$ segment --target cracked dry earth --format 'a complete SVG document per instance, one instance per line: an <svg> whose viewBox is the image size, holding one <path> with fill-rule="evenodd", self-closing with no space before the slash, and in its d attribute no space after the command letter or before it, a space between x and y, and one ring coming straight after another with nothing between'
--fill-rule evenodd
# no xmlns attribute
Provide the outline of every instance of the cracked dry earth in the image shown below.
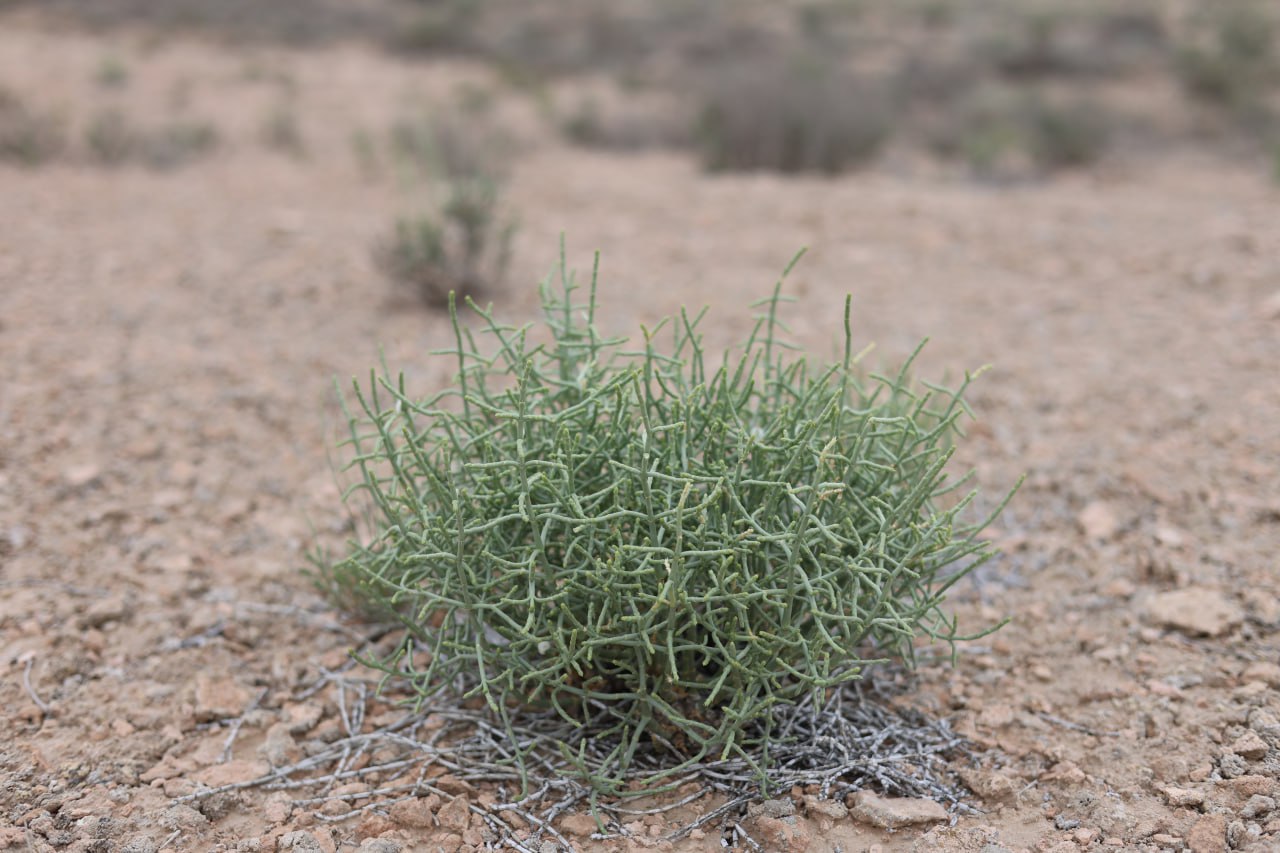
<svg viewBox="0 0 1280 853"><path fill-rule="evenodd" d="M992 496L1025 471L1028 481L994 533L1006 552L954 594L961 623L976 628L1010 615L1007 628L962 648L957 665L925 664L909 702L954 724L978 746L979 761L954 767L980 813L946 823L921 803L880 805L926 821L889 832L835 804L783 797L743 823L774 851L1280 850L1280 193L1253 173L1201 155L1111 164L1094 173L1005 189L882 169L834 180L704 176L683 156L587 154L558 143L514 93L497 105L521 131L509 199L523 221L500 313L532 318L535 280L552 267L561 231L579 268L602 250L604 324L630 330L683 304L711 306L710 336L736 340L751 317L745 303L763 294L800 245L811 249L793 279L792 330L818 354L833 348L841 295L854 293L858 335L894 359L930 335L923 372L936 377L991 362L972 399L979 419L963 449ZM357 45L294 53L68 33L6 23L0 30L0 70L8 87L58 106L74 125L105 97L92 78L108 46L133 67L134 82L116 97L138 112L187 111L217 125L223 143L211 157L170 172L99 168L71 157L31 171L0 163L0 850L23 851L483 850L493 836L466 808L494 803L495 792L453 770L434 780L446 794L336 820L332 807L254 788L184 802L183 795L255 776L395 711L373 698L352 722L353 697L320 677L339 668L362 627L325 607L299 570L312 544L341 545L344 519L327 459L339 423L331 384L376 364L380 347L423 394L448 377L425 353L445 342L446 321L392 296L368 256L402 202L391 176L363 173L349 142L359 129L382 133L406 102L445 102L459 81L492 80L481 66L402 63ZM670 817L639 818L630 840L594 841L581 816L564 816L560 828L579 850L721 850L714 826L674 843L659 840ZM254 64L287 72L308 144L306 158L289 158L260 144L256 124L278 95Z"/></svg>

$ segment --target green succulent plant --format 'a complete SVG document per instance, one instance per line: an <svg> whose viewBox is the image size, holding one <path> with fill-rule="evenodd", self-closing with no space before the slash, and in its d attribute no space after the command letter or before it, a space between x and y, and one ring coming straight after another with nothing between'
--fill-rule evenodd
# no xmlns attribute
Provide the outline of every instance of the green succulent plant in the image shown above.
<svg viewBox="0 0 1280 853"><path fill-rule="evenodd" d="M597 275L583 303L562 259L558 288L543 288L545 330L509 326L472 302L478 328L462 322L451 299L455 345L440 355L457 360L456 384L423 400L410 395L404 376L376 375L356 385L349 446L359 478L347 498L367 510L366 536L323 572L328 588L356 607L393 616L404 625L404 641L392 655L366 662L408 682L421 702L448 690L479 698L506 724L522 709L552 710L616 744L608 761L579 769L599 792L618 793L639 752L662 755L667 776L694 762L733 754L767 766L772 708L823 694L888 659L910 660L921 636L953 643L962 636L942 605L948 588L995 552L978 534L992 518L969 520L974 493L947 471L970 376L955 390L912 382L909 361L894 375L865 374L854 351L846 300L843 360L817 367L783 340L777 288L745 344L717 360L704 350L699 315L684 313L643 331L637 343L602 336L596 325Z"/></svg>

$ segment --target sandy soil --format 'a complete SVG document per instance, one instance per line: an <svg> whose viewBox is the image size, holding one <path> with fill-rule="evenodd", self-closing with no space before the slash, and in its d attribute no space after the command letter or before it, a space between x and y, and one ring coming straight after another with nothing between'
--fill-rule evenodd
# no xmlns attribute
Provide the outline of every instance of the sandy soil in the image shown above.
<svg viewBox="0 0 1280 853"><path fill-rule="evenodd" d="M1011 615L1008 628L962 649L957 667L925 665L914 699L983 746L981 766L961 768L983 814L894 832L803 813L777 850L1013 850L1280 850L1280 490L1280 194L1251 171L1208 158L1164 159L1003 190L889 169L832 180L704 176L677 154L588 155L557 142L516 94L497 107L520 131L510 199L522 222L502 312L531 318L535 281L554 264L561 232L578 267L602 251L605 324L629 329L683 304L712 306L710 334L732 340L798 247L811 247L793 280L793 329L818 353L836 341L835 307L852 291L859 335L893 359L929 335L925 372L936 376L991 363L972 400L980 417L965 451L993 495L1025 471L1029 481L995 532L1007 552L955 595L962 621L975 627ZM344 519L327 461L338 421L332 383L376 364L380 346L424 393L447 376L425 353L444 341L445 321L389 293L368 252L406 201L391 175L366 174L351 149L353 133L380 133L408 104L447 102L460 83L490 81L489 71L464 64L408 64L357 46L291 54L114 36L109 40L6 25L0 32L0 78L15 91L57 107L77 129L94 108L113 103L145 120L190 115L215 124L224 142L211 157L172 172L96 167L73 158L31 171L0 163L0 850L474 850L485 841L479 825L416 827L401 813L334 822L316 808L250 789L210 801L174 802L202 786L252 779L272 757L337 732L340 700L332 688L299 699L324 668L339 667L358 627L324 606L300 571L310 546L341 543ZM298 109L307 155L293 159L260 143L263 118L282 97ZM107 92L93 78L108 53L133 69L128 86ZM714 831L677 849L720 850Z"/></svg>

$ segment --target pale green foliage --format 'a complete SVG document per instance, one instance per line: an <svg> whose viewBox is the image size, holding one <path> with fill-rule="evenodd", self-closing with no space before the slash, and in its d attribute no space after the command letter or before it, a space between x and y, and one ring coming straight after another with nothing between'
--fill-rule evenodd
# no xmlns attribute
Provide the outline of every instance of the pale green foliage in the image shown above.
<svg viewBox="0 0 1280 853"><path fill-rule="evenodd" d="M907 364L893 376L864 375L856 365L845 307L845 357L835 365L817 368L781 340L777 289L743 348L714 360L704 351L697 317L684 313L647 330L636 344L601 336L596 326L596 282L582 304L561 263L560 288L543 290L546 332L504 325L473 303L479 334L455 317L456 385L424 400L411 396L404 379L380 375L357 387L349 446L360 478L348 498L367 512L368 530L344 560L324 567L327 586L353 606L395 616L407 629L401 648L373 665L407 680L422 701L448 689L479 697L508 725L515 708L551 709L617 744L608 762L577 767L597 790L616 792L638 749L667 755L669 772L707 757L738 755L762 769L767 764L770 710L862 677L868 666L894 658L910 662L918 638L958 639L956 624L941 607L947 589L993 551L977 534L989 522L964 520L972 498L946 471L969 377L956 391L911 382Z"/></svg>

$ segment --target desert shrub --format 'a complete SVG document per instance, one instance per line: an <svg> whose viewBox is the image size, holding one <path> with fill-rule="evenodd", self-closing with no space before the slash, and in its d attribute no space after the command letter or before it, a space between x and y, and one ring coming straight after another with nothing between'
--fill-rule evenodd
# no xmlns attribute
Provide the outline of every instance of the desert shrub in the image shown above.
<svg viewBox="0 0 1280 853"><path fill-rule="evenodd" d="M1275 22L1259 7L1245 1L1212 6L1201 32L1195 33L1176 52L1175 70L1186 91L1200 100L1239 110L1251 110L1261 102L1277 79L1278 66L1275 51Z"/></svg>
<svg viewBox="0 0 1280 853"><path fill-rule="evenodd" d="M1107 116L1096 104L1086 101L1054 102L1032 92L979 90L963 102L932 134L933 149L941 155L962 160L979 178L1002 178L1086 166L1095 162L1105 153L1109 135Z"/></svg>
<svg viewBox="0 0 1280 853"><path fill-rule="evenodd" d="M58 157L65 148L66 138L63 123L53 114L33 109L18 96L6 89L0 87L0 161L9 161L27 167L38 166Z"/></svg>
<svg viewBox="0 0 1280 853"><path fill-rule="evenodd" d="M95 83L105 89L115 89L122 88L128 83L130 75L128 67L120 57L115 55L107 55L100 61L94 75Z"/></svg>
<svg viewBox="0 0 1280 853"><path fill-rule="evenodd" d="M492 181L478 179L450 184L447 198L438 210L399 218L392 235L375 248L375 261L393 281L412 290L426 304L433 307L447 307L451 293L477 297L490 291L505 275L516 224L501 211L498 185Z"/></svg>
<svg viewBox="0 0 1280 853"><path fill-rule="evenodd" d="M499 129L484 121L483 117L439 112L402 118L393 124L390 131L390 144L392 155L407 180L466 182L482 179L500 183L506 178L504 165L510 153L511 142Z"/></svg>
<svg viewBox="0 0 1280 853"><path fill-rule="evenodd" d="M418 185L430 203L413 214L398 219L392 234L375 245L375 261L390 279L416 293L429 307L445 307L454 291L461 297L482 295L496 286L504 277L516 224L504 207L505 170L500 166L508 144L492 127L439 117L432 120L401 121L392 128L392 150L407 180Z"/></svg>
<svg viewBox="0 0 1280 853"><path fill-rule="evenodd" d="M773 61L723 65L709 72L698 129L703 165L711 171L771 170L790 173L799 172L835 173L870 160L881 148L889 133L889 115L882 98L868 83L824 60L813 62Z"/></svg>
<svg viewBox="0 0 1280 853"><path fill-rule="evenodd" d="M1097 161L1105 151L1109 134L1106 116L1097 104L1085 101L1054 103L1032 98L1027 107L1027 116L1029 143L1032 157L1041 167L1051 170L1086 166Z"/></svg>
<svg viewBox="0 0 1280 853"><path fill-rule="evenodd" d="M166 170L183 166L211 154L220 144L220 136L216 128L210 123L193 120L178 120L148 130L142 139L140 155L147 166L159 170Z"/></svg>
<svg viewBox="0 0 1280 853"><path fill-rule="evenodd" d="M377 375L356 386L349 447L359 479L347 498L368 513L369 528L344 559L324 567L325 586L366 609L394 613L407 631L398 651L368 663L408 682L421 702L448 690L479 698L508 726L515 708L539 709L582 724L616 748L605 766L578 765L582 776L602 791L614 791L640 749L665 756L670 772L706 756L740 755L760 768L767 764L770 710L861 678L868 668L892 658L911 662L917 639L958 640L957 622L942 607L949 588L994 552L978 534L991 519L967 518L974 494L947 471L970 377L956 390L911 381L910 362L889 375L864 374L853 352L846 301L844 360L826 367L809 362L782 339L777 289L744 346L716 361L704 350L697 317L684 312L647 330L637 343L602 336L595 323L597 282L581 302L562 265L559 288L542 290L546 332L503 324L472 302L478 331L454 317L455 347L437 354L458 363L454 386L423 399L411 396L403 376Z"/></svg>
<svg viewBox="0 0 1280 853"><path fill-rule="evenodd" d="M390 43L395 47L408 52L463 52L475 49L476 33L481 6L473 0L432 0L432 2L419 2L414 4L407 20L398 27Z"/></svg>
<svg viewBox="0 0 1280 853"><path fill-rule="evenodd" d="M260 139L267 148L294 158L301 158L306 155L307 146L296 111L286 104L277 104L265 115L260 128Z"/></svg>
<svg viewBox="0 0 1280 853"><path fill-rule="evenodd" d="M85 130L85 143L91 158L97 163L112 166L122 164L136 155L140 141L139 133L126 116L118 110L108 109L95 114Z"/></svg>
<svg viewBox="0 0 1280 853"><path fill-rule="evenodd" d="M579 146L609 150L631 151L658 148L684 148L690 144L690 121L678 104L653 102L645 103L636 97L607 109L597 98L588 95L579 98L572 107L559 116L560 130L568 141Z"/></svg>
<svg viewBox="0 0 1280 853"><path fill-rule="evenodd" d="M85 129L84 142L90 159L99 165L116 166L135 163L157 170L166 170L184 165L210 153L218 143L217 131L210 125L198 122L178 121L151 127L137 125L124 113L116 109L104 109L94 115Z"/></svg>

